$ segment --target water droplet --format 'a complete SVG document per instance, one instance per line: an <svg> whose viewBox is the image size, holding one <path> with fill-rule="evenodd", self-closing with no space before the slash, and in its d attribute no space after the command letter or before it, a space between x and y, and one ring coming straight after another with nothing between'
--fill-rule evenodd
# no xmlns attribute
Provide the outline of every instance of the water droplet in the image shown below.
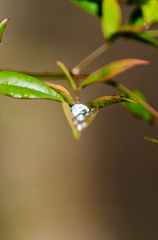
<svg viewBox="0 0 158 240"><path fill-rule="evenodd" d="M78 116L76 117L79 122L86 120L85 119L84 115L82 114L78 114L80 115L76 115Z"/></svg>
<svg viewBox="0 0 158 240"><path fill-rule="evenodd" d="M27 94L25 94L24 97L27 97Z"/></svg>
<svg viewBox="0 0 158 240"><path fill-rule="evenodd" d="M11 95L15 94L13 93L12 91Z"/></svg>
<svg viewBox="0 0 158 240"><path fill-rule="evenodd" d="M77 125L77 130L80 131L82 130L82 125L80 124Z"/></svg>

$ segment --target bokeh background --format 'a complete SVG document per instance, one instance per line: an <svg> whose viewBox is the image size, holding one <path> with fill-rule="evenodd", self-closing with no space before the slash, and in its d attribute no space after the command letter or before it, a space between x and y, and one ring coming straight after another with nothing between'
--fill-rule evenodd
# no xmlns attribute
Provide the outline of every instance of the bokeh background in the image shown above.
<svg viewBox="0 0 158 240"><path fill-rule="evenodd" d="M142 139L145 135L158 139L157 127L151 127L146 122L134 119L124 107L118 104L102 109L93 122L82 134L81 139L77 142L73 139L70 128L64 116L60 103L46 100L22 100L14 99L4 96L0 96L0 240L120 240L131 240L135 239L144 240L157 240L158 236L158 150L157 146ZM74 67L85 57L104 43L99 20L87 14L67 0L0 0L0 19L10 18L3 38L3 42L0 52L0 69L11 69L17 71L49 71L60 72L55 64L56 60L61 60L70 68ZM137 89L143 92L151 105L158 110L158 90L157 67L158 53L157 49L134 41L118 40L110 49L86 67L84 71L91 72L113 61L126 58L137 58L151 61L151 66L138 66L114 78L131 89ZM98 84L85 88L80 96L83 103L100 96L118 94L117 90L103 84ZM123 13L123 23L133 8L121 5ZM73 94L66 81L62 80L53 82L63 85Z"/></svg>

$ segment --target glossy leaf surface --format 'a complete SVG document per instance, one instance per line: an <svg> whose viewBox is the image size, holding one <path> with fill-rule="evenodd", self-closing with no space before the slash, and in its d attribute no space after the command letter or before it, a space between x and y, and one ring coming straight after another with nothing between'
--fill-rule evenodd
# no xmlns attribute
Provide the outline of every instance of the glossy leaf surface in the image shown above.
<svg viewBox="0 0 158 240"><path fill-rule="evenodd" d="M73 115L69 106L66 102L62 102L62 107L67 120L72 130L74 138L77 140L79 139L80 135L81 132L77 130L77 129L73 121L74 116Z"/></svg>
<svg viewBox="0 0 158 240"><path fill-rule="evenodd" d="M71 0L71 1L84 10L92 15L96 17L100 17L101 15L101 0L83 1L85 0Z"/></svg>
<svg viewBox="0 0 158 240"><path fill-rule="evenodd" d="M135 103L135 104L137 103L133 101L125 98L121 96L103 96L105 97L101 97L91 101L85 104L88 108L92 108L97 107L98 109L108 106L112 104L124 102L130 102L131 104Z"/></svg>
<svg viewBox="0 0 158 240"><path fill-rule="evenodd" d="M76 88L76 86L72 77L69 71L66 66L65 66L63 62L59 61L56 62L57 65L60 69L65 75L67 79L69 84L72 88L73 89L75 90Z"/></svg>
<svg viewBox="0 0 158 240"><path fill-rule="evenodd" d="M2 36L5 28L9 19L7 18L5 19L4 20L0 22L0 44L2 40Z"/></svg>
<svg viewBox="0 0 158 240"><path fill-rule="evenodd" d="M118 31L121 21L121 14L119 6L117 2L117 0L103 0L102 5L102 28L104 36L108 39L115 33Z"/></svg>
<svg viewBox="0 0 158 240"><path fill-rule="evenodd" d="M138 119L143 119L148 122L151 122L153 119L153 115L142 106L141 105L141 104L134 105L130 103L122 103L122 105L123 105L132 112L133 116L137 118ZM132 91L132 93L133 93L138 97L145 102L147 102L145 97L144 96L141 92L134 90L136 91ZM123 94L124 97L130 99L130 100L134 100L135 99L131 97L130 98L128 94Z"/></svg>
<svg viewBox="0 0 158 240"><path fill-rule="evenodd" d="M149 141L157 145L158 145L158 140L147 137L144 137L144 139Z"/></svg>
<svg viewBox="0 0 158 240"><path fill-rule="evenodd" d="M81 83L80 88L83 88L90 84L96 83L99 82L105 81L112 78L117 75L137 65L146 65L150 63L148 62L143 60L137 59L123 59L125 60L121 60L113 62L100 69L96 71L90 75Z"/></svg>
<svg viewBox="0 0 158 240"><path fill-rule="evenodd" d="M63 86L47 82L43 82L58 93L61 95L64 100L65 101L67 102L69 106L73 106L75 103L73 99L70 94Z"/></svg>
<svg viewBox="0 0 158 240"><path fill-rule="evenodd" d="M42 98L51 99L59 101L64 101L62 97L55 91L42 82L30 76L15 72L9 71L0 71L0 94L1 94L16 98L23 98L27 99L32 98Z"/></svg>

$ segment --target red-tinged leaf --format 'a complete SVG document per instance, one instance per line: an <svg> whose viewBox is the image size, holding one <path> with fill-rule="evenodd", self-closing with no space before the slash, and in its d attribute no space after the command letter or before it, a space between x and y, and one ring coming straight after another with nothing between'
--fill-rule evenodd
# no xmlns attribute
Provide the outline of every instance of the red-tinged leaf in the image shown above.
<svg viewBox="0 0 158 240"><path fill-rule="evenodd" d="M144 139L149 141L157 145L158 145L158 140L147 137L144 137Z"/></svg>
<svg viewBox="0 0 158 240"><path fill-rule="evenodd" d="M65 75L69 84L72 88L73 89L75 90L77 88L71 75L69 71L66 66L65 66L63 62L59 61L56 62L57 65L60 69Z"/></svg>
<svg viewBox="0 0 158 240"><path fill-rule="evenodd" d="M117 32L120 26L121 20L121 12L119 6L117 2L117 0L103 0L102 5L102 19L101 17L102 23L102 28L104 36L108 39L115 33Z"/></svg>
<svg viewBox="0 0 158 240"><path fill-rule="evenodd" d="M150 62L138 59L123 59L125 60L121 60L113 62L100 69L96 71L90 75L81 83L80 87L81 89L87 86L88 85L99 82L102 82L108 80L121 73L137 65L148 65L149 63Z"/></svg>
<svg viewBox="0 0 158 240"><path fill-rule="evenodd" d="M77 130L77 129L73 121L74 116L73 115L69 106L66 102L62 102L62 107L67 120L72 130L74 138L77 140L79 139L80 135L81 132Z"/></svg>
<svg viewBox="0 0 158 240"><path fill-rule="evenodd" d="M112 104L124 102L129 102L137 104L137 103L131 100L125 98L121 96L103 96L105 97L101 97L91 101L85 104L88 108L92 108L97 107L98 109L108 106Z"/></svg>
<svg viewBox="0 0 158 240"><path fill-rule="evenodd" d="M74 105L75 103L73 99L70 94L63 86L47 82L44 82L44 83L54 90L61 95L63 99L67 102L70 107Z"/></svg>
<svg viewBox="0 0 158 240"><path fill-rule="evenodd" d="M0 22L0 44L2 41L2 37L3 33L8 21L9 21L9 18L8 18L4 19L4 20Z"/></svg>
<svg viewBox="0 0 158 240"><path fill-rule="evenodd" d="M85 128L89 126L89 125L94 119L98 112L98 108L94 108L90 110L90 112L86 115L84 120L79 120L76 115L74 118L74 115L72 113L70 108L66 102L62 102L62 105L64 113L71 128L73 133L74 138L77 140L79 139L81 133Z"/></svg>

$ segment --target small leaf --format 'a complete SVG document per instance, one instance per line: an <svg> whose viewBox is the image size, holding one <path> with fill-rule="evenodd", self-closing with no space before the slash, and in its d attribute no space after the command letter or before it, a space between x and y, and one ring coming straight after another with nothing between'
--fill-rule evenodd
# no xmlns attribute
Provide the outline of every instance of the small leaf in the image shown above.
<svg viewBox="0 0 158 240"><path fill-rule="evenodd" d="M78 6L80 7L87 12L96 17L99 17L100 19L101 15L101 0L94 0L90 1L80 0L70 0Z"/></svg>
<svg viewBox="0 0 158 240"><path fill-rule="evenodd" d="M73 115L69 106L66 102L62 102L62 107L67 120L72 130L74 138L77 140L79 139L80 135L81 132L77 130L77 129L73 121L74 116Z"/></svg>
<svg viewBox="0 0 158 240"><path fill-rule="evenodd" d="M9 18L8 18L4 19L4 20L0 22L0 44L2 41L2 37L3 33L8 21L9 21Z"/></svg>
<svg viewBox="0 0 158 240"><path fill-rule="evenodd" d="M81 83L80 88L83 88L90 84L91 84L104 81L110 79L119 74L137 65L141 65L142 64L147 65L150 63L148 62L143 60L137 59L123 59L125 60L121 60L113 62L100 69L96 71L90 75Z"/></svg>
<svg viewBox="0 0 158 240"><path fill-rule="evenodd" d="M67 79L69 84L72 88L73 89L75 90L77 88L71 75L69 71L66 66L65 66L63 62L59 61L56 62L57 65L60 69L65 75Z"/></svg>
<svg viewBox="0 0 158 240"><path fill-rule="evenodd" d="M60 85L55 84L47 82L43 82L58 93L61 95L65 102L66 101L70 107L74 105L75 103L69 92L63 87Z"/></svg>
<svg viewBox="0 0 158 240"><path fill-rule="evenodd" d="M1 94L16 98L27 98L25 99L34 98L42 98L51 99L59 101L64 101L62 97L55 91L42 82L30 76L15 72L9 71L0 71L0 94Z"/></svg>
<svg viewBox="0 0 158 240"><path fill-rule="evenodd" d="M86 104L85 104L88 108L92 108L96 107L100 109L100 108L108 106L115 103L128 102L137 104L135 103L137 102L132 101L121 96L103 96L105 97L101 97L91 101Z"/></svg>
<svg viewBox="0 0 158 240"><path fill-rule="evenodd" d="M147 137L144 137L144 139L149 141L157 145L158 145L158 140Z"/></svg>
<svg viewBox="0 0 158 240"><path fill-rule="evenodd" d="M117 2L117 0L103 0L102 5L102 29L105 37L108 39L115 33L117 32L120 26L121 20L121 14L119 6Z"/></svg>
<svg viewBox="0 0 158 240"><path fill-rule="evenodd" d="M138 119L143 119L148 122L152 122L154 118L153 115L142 106L141 105L141 104L134 105L130 103L122 103L122 105L126 107L126 108L132 112L133 116L137 118ZM136 90L131 92L133 93L138 97L145 102L147 102L146 99L142 93ZM123 94L124 97L129 99L132 100L136 100L132 97L131 97L127 94Z"/></svg>

